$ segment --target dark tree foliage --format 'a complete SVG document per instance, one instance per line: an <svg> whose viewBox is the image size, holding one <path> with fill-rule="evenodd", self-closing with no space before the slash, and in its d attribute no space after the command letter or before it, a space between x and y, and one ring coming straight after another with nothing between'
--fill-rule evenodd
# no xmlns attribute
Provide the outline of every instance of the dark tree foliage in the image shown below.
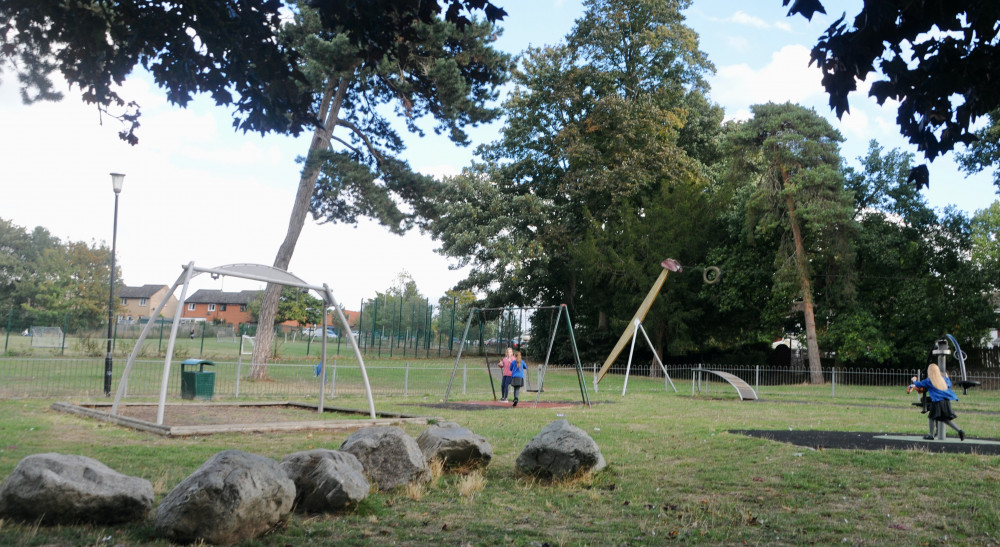
<svg viewBox="0 0 1000 547"><path fill-rule="evenodd" d="M62 99L52 80L54 73L82 90L84 100L123 122L120 138L132 144L138 143L139 105L119 95L117 89L137 66L148 70L172 103L184 106L198 93L208 93L218 105L234 106L234 127L246 131L297 134L314 123L311 95L297 66L297 53L278 37L287 3L277 0L226 0L211 2L151 2L143 0L4 0L0 5L0 66L7 65L17 74L24 102ZM443 9L436 0L381 0L365 2L320 1L316 3L327 29L348 34L363 50L366 61L409 56L407 33L414 33L414 22L431 23ZM483 0L442 0L446 18L462 26L470 22L468 15L482 9L490 21L502 19L506 12Z"/></svg>
<svg viewBox="0 0 1000 547"><path fill-rule="evenodd" d="M829 104L839 117L849 110L848 94L857 89L857 82L877 70L883 78L872 83L869 94L882 104L890 98L899 102L897 121L902 134L930 160L953 149L959 143L968 144L976 140L969 125L1000 105L1000 87L996 83L1000 73L1000 2L984 0L958 2L951 0L867 0L851 25L845 22L846 13L827 29L812 50L811 59L823 72L822 82L830 98ZM791 5L789 15L799 14L809 19L817 12L826 13L820 0L783 0L783 5ZM920 187L928 184L926 165L912 168L909 179Z"/></svg>
<svg viewBox="0 0 1000 547"><path fill-rule="evenodd" d="M472 13L481 9L489 22L501 21L508 13L487 0L442 0L442 5L435 0L376 0L356 1L334 0L312 0L307 3L319 13L324 27L333 30L344 30L349 34L351 43L363 51L367 63L377 63L386 55L403 59L411 56L411 45L420 39L414 23L432 23L446 6L444 19L457 25L460 30L472 22L464 12Z"/></svg>

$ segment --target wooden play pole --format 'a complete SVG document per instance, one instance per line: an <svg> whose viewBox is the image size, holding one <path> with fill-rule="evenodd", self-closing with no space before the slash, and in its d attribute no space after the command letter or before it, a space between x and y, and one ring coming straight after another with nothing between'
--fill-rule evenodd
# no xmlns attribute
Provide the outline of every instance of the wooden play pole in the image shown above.
<svg viewBox="0 0 1000 547"><path fill-rule="evenodd" d="M649 292L626 327L623 333L597 375L597 383L601 381L608 370L632 338L636 323L642 322L659 293L670 271L680 272L682 268L676 260L668 258L661 263L662 270Z"/></svg>

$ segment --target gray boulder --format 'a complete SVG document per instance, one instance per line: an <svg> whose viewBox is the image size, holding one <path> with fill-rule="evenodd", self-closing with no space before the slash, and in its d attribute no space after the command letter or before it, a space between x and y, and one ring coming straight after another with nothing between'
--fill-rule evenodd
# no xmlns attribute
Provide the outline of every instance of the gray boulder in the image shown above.
<svg viewBox="0 0 1000 547"><path fill-rule="evenodd" d="M426 461L416 441L400 428L395 426L374 426L360 429L349 436L340 446L340 450L353 454L362 464L368 478L377 488L385 490L412 483L423 483L429 481L430 475Z"/></svg>
<svg viewBox="0 0 1000 547"><path fill-rule="evenodd" d="M281 462L281 466L291 480L295 483L296 491L295 503L297 510L312 513L333 512L356 504L367 497L371 487L363 474L363 466L355 456L346 452L323 449L308 450L287 455Z"/></svg>
<svg viewBox="0 0 1000 547"><path fill-rule="evenodd" d="M417 442L426 460L440 459L448 467L483 467L489 464L492 458L492 447L485 438L454 422L443 422L429 426L418 436Z"/></svg>
<svg viewBox="0 0 1000 547"><path fill-rule="evenodd" d="M254 538L265 532L284 519L292 509L295 496L295 485L276 461L261 456L234 450L227 450L216 454L180 483L164 497L156 511L155 528L159 535L179 543L202 541L214 544L230 544Z"/></svg>
<svg viewBox="0 0 1000 547"><path fill-rule="evenodd" d="M587 433L563 419L547 424L525 447L516 460L516 469L521 473L544 479L558 479L589 471L596 472L604 468L606 463L597 444Z"/></svg>
<svg viewBox="0 0 1000 547"><path fill-rule="evenodd" d="M65 524L85 522L100 524L111 524L144 519L152 507L154 494L152 484L147 480L118 473L96 460L83 456L52 453L30 455L22 459L0 487L0 516L25 521L40 521L46 524Z"/></svg>

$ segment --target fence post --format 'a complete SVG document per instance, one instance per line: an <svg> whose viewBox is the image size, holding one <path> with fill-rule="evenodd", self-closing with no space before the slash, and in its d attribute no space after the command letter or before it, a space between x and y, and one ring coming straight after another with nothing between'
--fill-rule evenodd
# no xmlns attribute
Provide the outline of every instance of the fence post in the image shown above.
<svg viewBox="0 0 1000 547"><path fill-rule="evenodd" d="M64 355L64 353L66 342L66 338L68 330L68 311L64 316L64 325L63 334L61 342L61 346L60 355Z"/></svg>
<svg viewBox="0 0 1000 547"><path fill-rule="evenodd" d="M329 395L334 398L337 364L337 358L335 357L333 361L332 367L327 367L330 368L330 390Z"/></svg>
<svg viewBox="0 0 1000 547"><path fill-rule="evenodd" d="M404 391L403 395L408 397L408 384L410 368L410 362L406 361L404 377Z"/></svg>
<svg viewBox="0 0 1000 547"><path fill-rule="evenodd" d="M204 342L206 331L207 321L202 323L202 331L201 335L200 346L199 357L203 357L204 353Z"/></svg>
<svg viewBox="0 0 1000 547"><path fill-rule="evenodd" d="M760 369L760 365L756 365L755 368L755 393L756 391L759 395L759 385Z"/></svg>
<svg viewBox="0 0 1000 547"><path fill-rule="evenodd" d="M464 395L466 394L467 378L467 364L463 362L462 383L462 394Z"/></svg>
<svg viewBox="0 0 1000 547"><path fill-rule="evenodd" d="M452 354L455 335L455 315L457 303L457 296L453 296L453 305L451 317L451 333L449 343L449 356Z"/></svg>
<svg viewBox="0 0 1000 547"><path fill-rule="evenodd" d="M5 353L7 352L8 348L10 333L12 327L13 307L9 311L8 318L8 322L6 332L4 352Z"/></svg>
<svg viewBox="0 0 1000 547"><path fill-rule="evenodd" d="M836 371L835 367L831 367L831 385L832 383L831 392L831 397L833 398L835 397L836 383Z"/></svg>

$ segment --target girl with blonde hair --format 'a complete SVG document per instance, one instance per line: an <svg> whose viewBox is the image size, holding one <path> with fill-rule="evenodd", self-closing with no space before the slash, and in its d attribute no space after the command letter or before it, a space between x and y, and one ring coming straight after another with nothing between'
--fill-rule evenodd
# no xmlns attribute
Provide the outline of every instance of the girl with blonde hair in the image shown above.
<svg viewBox="0 0 1000 547"><path fill-rule="evenodd" d="M926 389L926 393L930 400L928 414L930 433L923 438L932 441L935 437L936 422L944 423L959 433L960 440L965 441L965 432L951 421L957 417L951 406L951 401L957 401L958 397L952 389L952 384L946 373L942 374L937 364L930 363L927 369L927 378L918 382L916 376L912 377L908 391L918 388Z"/></svg>

